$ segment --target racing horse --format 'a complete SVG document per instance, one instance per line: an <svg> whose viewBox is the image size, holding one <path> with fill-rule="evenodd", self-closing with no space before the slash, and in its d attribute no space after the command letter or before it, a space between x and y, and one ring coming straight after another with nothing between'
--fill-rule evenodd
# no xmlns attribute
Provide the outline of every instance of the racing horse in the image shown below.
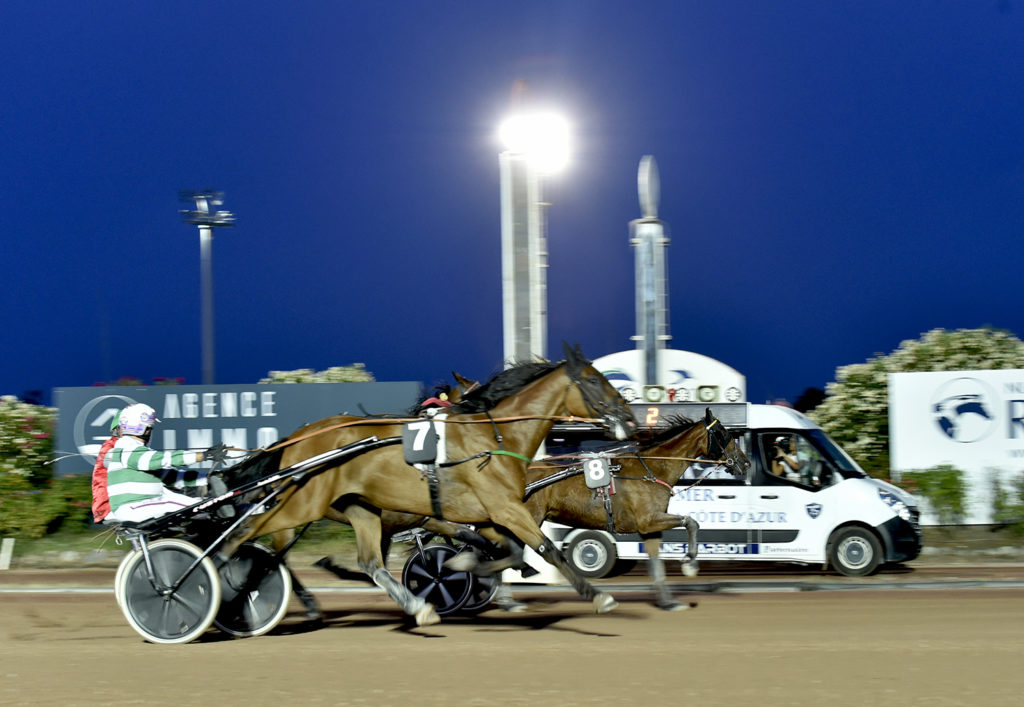
<svg viewBox="0 0 1024 707"><path fill-rule="evenodd" d="M249 538L295 528L340 510L355 530L359 568L422 626L440 621L432 606L407 590L387 571L382 554L381 510L391 510L467 524L487 522L501 528L505 537L518 539L563 572L580 595L592 601L596 613L608 612L617 604L610 595L600 593L572 570L560 552L544 535L523 502L528 464L555 422L566 417L589 419L602 424L619 440L628 438L637 429L631 411L619 394L576 348L565 347L565 362L535 361L513 365L451 406L439 427L444 437L435 469L421 470L406 462L406 445L399 446L407 420L334 416L302 428L253 467L266 473L375 436L382 444L345 463L326 469L283 491L275 505L252 518L221 550L230 557L236 547Z"/></svg>
<svg viewBox="0 0 1024 707"><path fill-rule="evenodd" d="M681 526L688 532L687 556L681 567L688 576L697 575L697 523L691 518L666 512L674 487L692 462L716 463L735 476L745 475L751 463L708 408L702 421L695 422L681 417L670 418L663 427L638 430L635 441L581 457L556 457L531 465L527 476L526 505L538 525L547 520L578 528L606 529L613 533L640 533L649 557L648 571L655 589L655 605L671 612L688 606L672 600L659 550L662 531ZM511 611L525 609L500 582L498 571L505 568L526 569L520 553L509 554L480 534L489 535L487 526L473 528L441 520L385 510L382 514L382 553L386 558L391 534L418 527L437 535L446 535L479 551L489 559L481 565L477 552L463 552L448 562L449 568L493 577L494 597L499 607ZM614 494L602 493L586 486L583 463L597 455L614 464ZM325 557L316 564L344 579L360 578ZM346 523L345 515L336 512L331 518Z"/></svg>
<svg viewBox="0 0 1024 707"><path fill-rule="evenodd" d="M612 533L641 535L648 557L648 572L655 588L655 605L666 610L684 609L686 605L673 601L666 582L664 564L659 555L661 532L682 525L687 531L687 556L681 568L689 577L697 574L697 522L690 517L668 513L667 508L676 484L694 461L717 463L736 476L745 475L751 463L731 436L707 408L704 419L696 422L679 417L670 419L666 428L641 429L633 442L575 458L569 465L559 463L557 458L532 466L528 475L526 504L537 524L550 521L577 528L605 529ZM596 458L605 458L611 466L614 491L589 488L585 479L586 463Z"/></svg>

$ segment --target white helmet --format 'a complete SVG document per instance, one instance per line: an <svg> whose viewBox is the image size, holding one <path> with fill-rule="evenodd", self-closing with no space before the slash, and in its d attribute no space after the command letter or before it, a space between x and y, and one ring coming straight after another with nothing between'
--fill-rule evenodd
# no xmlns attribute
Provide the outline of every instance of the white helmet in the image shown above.
<svg viewBox="0 0 1024 707"><path fill-rule="evenodd" d="M127 406L121 411L118 425L121 433L134 436L139 436L144 434L148 428L152 427L154 423L159 421L155 416L155 410L151 407L147 405L138 403Z"/></svg>

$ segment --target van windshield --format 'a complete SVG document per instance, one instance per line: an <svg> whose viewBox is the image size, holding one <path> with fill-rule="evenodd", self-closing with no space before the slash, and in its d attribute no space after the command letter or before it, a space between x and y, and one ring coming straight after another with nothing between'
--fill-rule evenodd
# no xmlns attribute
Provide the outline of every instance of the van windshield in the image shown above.
<svg viewBox="0 0 1024 707"><path fill-rule="evenodd" d="M831 458L841 475L845 478L867 478L867 475L852 458L823 431L819 429L812 429L807 431L807 436L813 439L816 444Z"/></svg>

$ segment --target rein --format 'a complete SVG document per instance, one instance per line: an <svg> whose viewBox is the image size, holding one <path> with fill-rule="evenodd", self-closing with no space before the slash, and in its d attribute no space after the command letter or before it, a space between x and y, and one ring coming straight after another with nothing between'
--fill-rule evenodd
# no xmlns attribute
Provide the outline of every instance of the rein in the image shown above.
<svg viewBox="0 0 1024 707"><path fill-rule="evenodd" d="M421 417L406 417L402 418L360 419L335 424L324 428L295 437L291 437L280 441L266 448L247 449L234 447L230 447L231 451L254 452L270 452L280 449L334 430L357 426L402 424L421 420ZM446 424L490 424L536 420L551 420L556 422L583 423L599 424L601 420L597 418L585 418L572 415L566 416L535 415L512 416L500 418L494 418L488 415L488 419L483 420L464 420L446 419ZM497 450L503 454L532 461L524 456L502 450ZM496 434L497 442L501 443L500 434Z"/></svg>

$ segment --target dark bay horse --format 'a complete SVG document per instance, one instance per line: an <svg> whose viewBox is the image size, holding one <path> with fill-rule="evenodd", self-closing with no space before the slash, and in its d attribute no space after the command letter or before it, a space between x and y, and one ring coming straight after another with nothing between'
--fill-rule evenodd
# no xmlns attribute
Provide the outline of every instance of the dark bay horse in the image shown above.
<svg viewBox="0 0 1024 707"><path fill-rule="evenodd" d="M452 406L434 433L439 436L439 459L431 473L407 464L402 445L384 446L312 476L284 492L275 506L258 515L224 546L225 555L249 538L293 528L340 511L355 530L359 567L422 626L439 620L432 606L412 594L388 573L382 557L381 509L441 518L458 523L490 523L532 548L563 573L581 595L593 601L596 612L608 611L617 604L609 595L597 592L585 579L576 575L554 545L544 535L523 502L528 464L555 422L570 416L600 421L617 439L625 439L637 429L631 411L614 389L577 349L566 348L567 360L557 363L541 361L517 365L502 372ZM279 449L263 457L263 470L269 472L370 437L401 440L403 420L335 416L300 429Z"/></svg>
<svg viewBox="0 0 1024 707"><path fill-rule="evenodd" d="M692 518L668 513L667 509L674 487L691 463L701 460L719 462L733 475L744 476L749 468L750 462L718 420L708 409L703 420L694 422L680 418L672 419L666 428L645 429L638 432L636 441L574 460L577 464L595 456L604 458L613 465L614 493L599 493L588 487L582 473L545 485L545 481L557 478L566 472L565 465L554 465L557 461L532 466L529 472L527 489L537 488L525 501L536 523L549 521L578 528L606 529L610 532L623 534L636 533L641 535L648 557L648 570L655 588L657 605L667 611L686 607L672 600L665 578L664 564L659 555L661 532L683 525L688 535L687 558L683 564L683 571L692 577L697 574L697 523Z"/></svg>
<svg viewBox="0 0 1024 707"><path fill-rule="evenodd" d="M697 523L691 517L668 514L667 509L673 488L691 464L698 461L717 462L735 476L745 475L751 463L708 409L703 420L695 422L681 418L670 419L663 427L639 430L634 441L627 444L610 445L603 451L584 457L550 458L531 465L527 474L526 505L537 524L550 521L578 528L606 529L614 533L637 533L643 537L658 608L669 610L684 609L686 605L673 601L666 582L664 565L659 555L661 532L681 526L687 530L688 548L682 570L691 577L697 573ZM382 517L385 544L391 534L417 527L464 542L492 557L499 556L481 564L475 552L463 552L448 563L454 569L490 576L498 583L497 572L507 568L522 569L526 566L518 553L508 556L477 533L487 534L488 528L479 525L474 529L448 522L385 510ZM587 486L580 463L595 456L603 457L614 465L614 494L600 494ZM506 587L499 584L496 594L498 606L516 611L525 607L514 600ZM320 565L344 578L352 578L352 574L324 559ZM345 522L344 516L333 518Z"/></svg>

